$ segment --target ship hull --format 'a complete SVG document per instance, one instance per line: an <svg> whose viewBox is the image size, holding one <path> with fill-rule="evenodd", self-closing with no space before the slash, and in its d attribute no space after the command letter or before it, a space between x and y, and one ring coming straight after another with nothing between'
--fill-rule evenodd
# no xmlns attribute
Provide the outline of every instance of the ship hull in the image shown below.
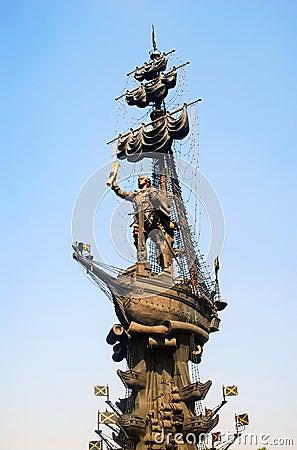
<svg viewBox="0 0 297 450"><path fill-rule="evenodd" d="M183 299L176 296L175 298L169 294L175 293L174 290L169 290L171 291L162 294L150 295L152 296L142 298L134 295L134 292L131 293L131 298L125 299L115 296L117 302L121 302L123 305L129 322L135 321L136 322L144 325L151 326L159 325L167 321L181 321L199 326L207 332L210 330L211 317L211 313L203 315L198 311L196 306L190 304Z"/></svg>
<svg viewBox="0 0 297 450"><path fill-rule="evenodd" d="M201 328L207 334L215 330L213 324L213 320L216 313L214 306L208 299L194 295L189 287L183 284L176 284L169 273L159 273L161 274L150 276L141 276L137 275L130 277L126 275L119 276L113 284L108 284L114 298L114 302L125 314L127 323L136 322L145 326L157 326L169 321L176 321Z"/></svg>
<svg viewBox="0 0 297 450"><path fill-rule="evenodd" d="M169 272L162 272L158 274L154 274L145 266L138 264L121 272L117 278L111 276L90 261L76 254L78 260L90 271L106 284L112 295L117 316L124 327L128 329L130 322L135 322L145 326L153 326L160 325L167 321L175 321L182 322L186 325L192 325L200 328L205 333L209 333L218 330L219 322L215 305L208 299L202 296L194 295L191 289L185 284L176 284L174 280Z"/></svg>

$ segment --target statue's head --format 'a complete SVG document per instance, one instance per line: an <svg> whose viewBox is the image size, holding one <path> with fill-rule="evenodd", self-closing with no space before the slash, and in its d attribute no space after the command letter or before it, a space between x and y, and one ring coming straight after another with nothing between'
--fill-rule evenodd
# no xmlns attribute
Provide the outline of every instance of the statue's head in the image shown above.
<svg viewBox="0 0 297 450"><path fill-rule="evenodd" d="M151 186L151 180L148 176L144 174L140 174L138 177L138 187L141 188L145 186L146 185L147 187Z"/></svg>

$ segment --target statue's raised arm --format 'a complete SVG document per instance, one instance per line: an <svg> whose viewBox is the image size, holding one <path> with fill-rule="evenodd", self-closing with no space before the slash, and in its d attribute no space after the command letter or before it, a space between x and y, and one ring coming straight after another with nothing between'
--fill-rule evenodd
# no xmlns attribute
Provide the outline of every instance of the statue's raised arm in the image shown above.
<svg viewBox="0 0 297 450"><path fill-rule="evenodd" d="M136 192L124 191L120 188L118 184L114 181L111 187L111 188L115 193L119 197L129 201L133 201L137 193Z"/></svg>

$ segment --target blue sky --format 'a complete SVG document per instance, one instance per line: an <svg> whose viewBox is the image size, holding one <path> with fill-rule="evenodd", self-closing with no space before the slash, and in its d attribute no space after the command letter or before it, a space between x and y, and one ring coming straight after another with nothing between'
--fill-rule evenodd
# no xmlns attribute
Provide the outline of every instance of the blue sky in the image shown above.
<svg viewBox="0 0 297 450"><path fill-rule="evenodd" d="M95 439L96 408L104 407L102 400L92 398L92 385L110 383L114 400L125 393L115 373L117 366L111 359L111 348L105 344L105 336L116 320L110 302L85 277L71 258L71 219L74 202L83 184L94 171L111 160L110 149L105 145L117 130L118 111L114 98L124 91L127 72L146 60L150 46L151 25L155 24L158 47L163 51L175 48L179 59L192 61L187 71L191 98L204 98L199 108L200 166L218 193L226 219L226 240L222 257L221 288L230 305L222 315L221 332L213 336L205 349L200 371L203 380L212 378L214 385L206 403L209 408L218 402L221 384L239 384L240 396L231 400L222 414L221 430L232 429L233 414L249 411L251 420L250 432L267 433L276 438L295 437L296 373L296 224L296 3L292 1L207 1L167 2L31 1L1 1L1 133L2 261L1 368L0 379L2 404L0 446L6 450L44 450L65 448L86 449L88 440Z"/></svg>

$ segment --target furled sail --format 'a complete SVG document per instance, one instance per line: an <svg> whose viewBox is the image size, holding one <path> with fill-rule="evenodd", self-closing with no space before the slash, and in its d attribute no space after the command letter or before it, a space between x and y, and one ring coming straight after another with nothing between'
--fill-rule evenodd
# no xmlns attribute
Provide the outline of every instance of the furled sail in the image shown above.
<svg viewBox="0 0 297 450"><path fill-rule="evenodd" d="M167 95L169 89L174 88L176 84L177 72L175 68L166 74L162 74L155 80L147 84L142 85L135 89L126 93L126 102L131 106L135 105L141 108L147 107L150 102L156 102L161 103Z"/></svg>
<svg viewBox="0 0 297 450"><path fill-rule="evenodd" d="M148 81L154 79L159 73L164 71L166 70L167 62L167 58L165 54L164 53L162 54L155 54L151 62L147 63L146 63L141 67L136 69L134 73L134 77L137 81L142 82L140 81L146 80Z"/></svg>
<svg viewBox="0 0 297 450"><path fill-rule="evenodd" d="M171 146L173 141L173 139L180 140L186 137L189 131L189 123L186 105L184 105L181 115L175 118L167 114L152 123L151 128L148 129L145 124L135 133L132 129L126 138L119 137L117 149L117 159L126 159L131 162L140 160L144 157L154 156L154 153L167 153L172 154Z"/></svg>

